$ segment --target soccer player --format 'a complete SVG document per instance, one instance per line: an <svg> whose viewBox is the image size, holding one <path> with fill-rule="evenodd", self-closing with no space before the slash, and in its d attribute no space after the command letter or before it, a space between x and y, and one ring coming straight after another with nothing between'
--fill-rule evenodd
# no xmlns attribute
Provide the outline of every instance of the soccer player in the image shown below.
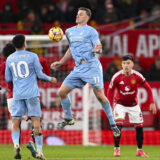
<svg viewBox="0 0 160 160"><path fill-rule="evenodd" d="M19 126L21 121L21 117L25 115L26 113L26 109L28 112L28 116L31 117L32 123L34 128L34 132L35 142L37 147L37 151L36 158L40 159L45 160L42 150L43 139L42 134L41 126L40 122L41 112L39 97L38 85L37 84L37 79L41 79L44 80L49 81L54 84L57 82L56 78L48 76L42 72L42 68L39 62L38 57L35 53L29 52L25 50L26 46L25 36L23 35L17 35L13 38L12 42L16 49L16 52L12 53L7 59L6 64L5 74L5 78L7 82L13 82L13 98L11 115L12 117L12 139L14 144L15 152L15 159L21 159L20 146L19 144L20 130Z"/></svg>
<svg viewBox="0 0 160 160"><path fill-rule="evenodd" d="M150 85L146 82L144 77L138 72L134 70L133 71L134 62L133 58L131 55L127 55L122 57L122 70L121 70L114 74L111 81L107 92L107 96L111 105L113 102L114 110L114 118L119 129L121 131L126 113L128 113L130 122L133 123L136 130L137 149L136 156L143 157L148 157L148 155L144 153L143 148L142 150L143 140L143 120L142 113L137 101L137 93L138 85L140 85L146 89L148 94L148 98L150 107L150 110L152 110L153 114L156 114L156 107L154 103L153 97ZM118 137L114 137L115 148L114 149L114 156L120 156L120 148L119 146L121 135ZM117 94L114 99L114 90L117 89Z"/></svg>
<svg viewBox="0 0 160 160"><path fill-rule="evenodd" d="M65 79L63 83L59 89L58 93L61 99L61 101L62 107L65 113L65 120L60 123L58 123L57 128L63 128L67 125L73 125L75 122L74 118L73 120L70 104L70 100L68 96L69 93L75 88L81 88L87 83L91 84L95 95L101 104L103 108L109 119L110 124L112 129L115 136L119 136L119 130L115 124L115 123L110 105L104 93L103 78L102 71L102 67L97 57L96 58L96 53L101 53L102 51L102 47L98 34L96 30L90 26L86 25L91 16L91 11L87 8L82 7L78 9L76 20L77 25L66 30L66 36L69 43L69 47L64 56L60 61L57 61L51 64L51 68L56 70L59 67L65 63L69 58L73 57L74 60L76 65L73 70Z"/></svg>
<svg viewBox="0 0 160 160"><path fill-rule="evenodd" d="M7 84L6 82L7 92L8 92L7 103L8 109L11 115L12 108L13 94L13 84L12 82L8 82ZM16 51L15 47L11 43L7 43L3 49L2 52L3 57L7 58L9 55ZM37 153L35 149L34 144L35 140L33 131L32 129L32 133L31 136L33 140L33 143L31 139L27 144L27 148L30 150L33 157L36 158L36 153ZM39 57L40 64L42 65L43 69L42 71L47 75L50 75L50 71L49 67L45 58L41 57ZM5 70L6 62L5 60L0 66L1 70L0 69L0 74L3 75L5 74ZM25 116L27 116L26 114Z"/></svg>

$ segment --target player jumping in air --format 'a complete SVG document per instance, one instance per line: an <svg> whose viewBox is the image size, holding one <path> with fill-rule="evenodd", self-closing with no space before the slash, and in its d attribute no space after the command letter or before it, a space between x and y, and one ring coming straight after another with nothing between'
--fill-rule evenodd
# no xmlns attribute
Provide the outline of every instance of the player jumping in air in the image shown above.
<svg viewBox="0 0 160 160"><path fill-rule="evenodd" d="M37 149L36 159L37 158L43 160L45 160L45 158L42 151L43 139L40 120L41 114L41 110L39 98L40 95L38 90L37 79L41 79L44 80L49 81L54 84L58 81L53 77L48 76L42 72L42 68L39 62L38 57L35 53L29 52L25 50L26 46L25 36L23 35L17 35L13 38L12 42L16 49L16 51L10 55L7 59L6 64L5 74L5 78L7 82L13 82L13 98L11 115L12 117L12 139L14 144L15 154L15 159L21 159L21 154L19 141L20 135L20 128L19 128L21 120L21 117L25 115L26 113L26 109L28 112L28 116L31 117L32 122L34 129L34 136Z"/></svg>
<svg viewBox="0 0 160 160"><path fill-rule="evenodd" d="M103 78L102 67L97 57L96 58L96 53L101 53L102 51L102 47L98 34L96 30L90 26L87 25L88 20L91 18L91 13L90 9L82 7L78 9L76 20L77 25L66 30L66 37L69 43L69 47L64 56L60 61L57 61L51 64L51 68L55 70L62 65L69 59L70 59L72 56L74 60L76 65L73 70L65 79L58 92L59 95L61 99L61 103L64 111L65 113L65 120L57 125L57 128L63 128L67 125L73 125L75 122L72 115L70 104L70 100L68 96L69 93L75 88L81 88L87 83L91 84L95 95L101 104L101 105L108 117L114 136L118 136L120 133L115 123L112 112L111 107L104 93Z"/></svg>
<svg viewBox="0 0 160 160"><path fill-rule="evenodd" d="M123 121L125 117L125 116L128 112L130 122L133 123L136 130L137 149L136 156L143 157L148 157L148 155L144 153L143 148L142 150L143 140L143 120L142 113L137 101L137 93L138 85L140 85L146 89L148 94L150 109L153 113L154 114L156 114L156 107L154 103L152 92L150 85L146 82L145 78L138 72L134 70L133 71L134 62L133 58L131 55L127 55L123 57L122 58L122 70L119 71L113 76L108 89L107 96L111 104L113 104L114 108L114 118L119 129L121 131L123 125ZM119 146L121 135L118 137L114 137L115 148L114 149L114 156L120 156L120 148ZM114 90L117 89L117 94L114 100Z"/></svg>

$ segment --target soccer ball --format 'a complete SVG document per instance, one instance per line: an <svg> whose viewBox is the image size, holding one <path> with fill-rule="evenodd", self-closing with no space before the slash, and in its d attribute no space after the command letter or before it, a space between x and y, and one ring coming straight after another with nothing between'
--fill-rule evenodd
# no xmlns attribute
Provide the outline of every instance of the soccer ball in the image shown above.
<svg viewBox="0 0 160 160"><path fill-rule="evenodd" d="M50 29L48 34L50 39L53 41L59 42L63 37L64 34L62 29L59 27L54 27Z"/></svg>

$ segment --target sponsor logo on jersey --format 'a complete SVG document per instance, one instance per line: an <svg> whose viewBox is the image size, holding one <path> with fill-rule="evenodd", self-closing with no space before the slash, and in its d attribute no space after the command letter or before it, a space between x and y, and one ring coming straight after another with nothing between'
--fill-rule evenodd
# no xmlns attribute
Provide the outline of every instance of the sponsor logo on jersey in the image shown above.
<svg viewBox="0 0 160 160"><path fill-rule="evenodd" d="M131 95L135 93L135 91L131 92L124 92L120 90L120 93L124 95Z"/></svg>

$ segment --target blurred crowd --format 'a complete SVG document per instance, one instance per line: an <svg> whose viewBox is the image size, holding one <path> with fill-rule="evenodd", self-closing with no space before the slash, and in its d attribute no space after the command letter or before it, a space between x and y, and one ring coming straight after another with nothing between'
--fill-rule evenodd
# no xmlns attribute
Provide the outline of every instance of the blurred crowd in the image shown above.
<svg viewBox="0 0 160 160"><path fill-rule="evenodd" d="M12 1L7 0L4 4L1 10L0 15L0 23L16 23L20 21L28 23L52 23L56 21L63 23L71 23L75 22L75 18L78 8L83 6L91 9L93 14L92 19L96 22L100 24L109 23L120 21L124 19L129 19L134 18L137 20L142 19L150 15L160 14L160 0L33 0L16 0L16 6L17 10L15 11L13 7Z"/></svg>

